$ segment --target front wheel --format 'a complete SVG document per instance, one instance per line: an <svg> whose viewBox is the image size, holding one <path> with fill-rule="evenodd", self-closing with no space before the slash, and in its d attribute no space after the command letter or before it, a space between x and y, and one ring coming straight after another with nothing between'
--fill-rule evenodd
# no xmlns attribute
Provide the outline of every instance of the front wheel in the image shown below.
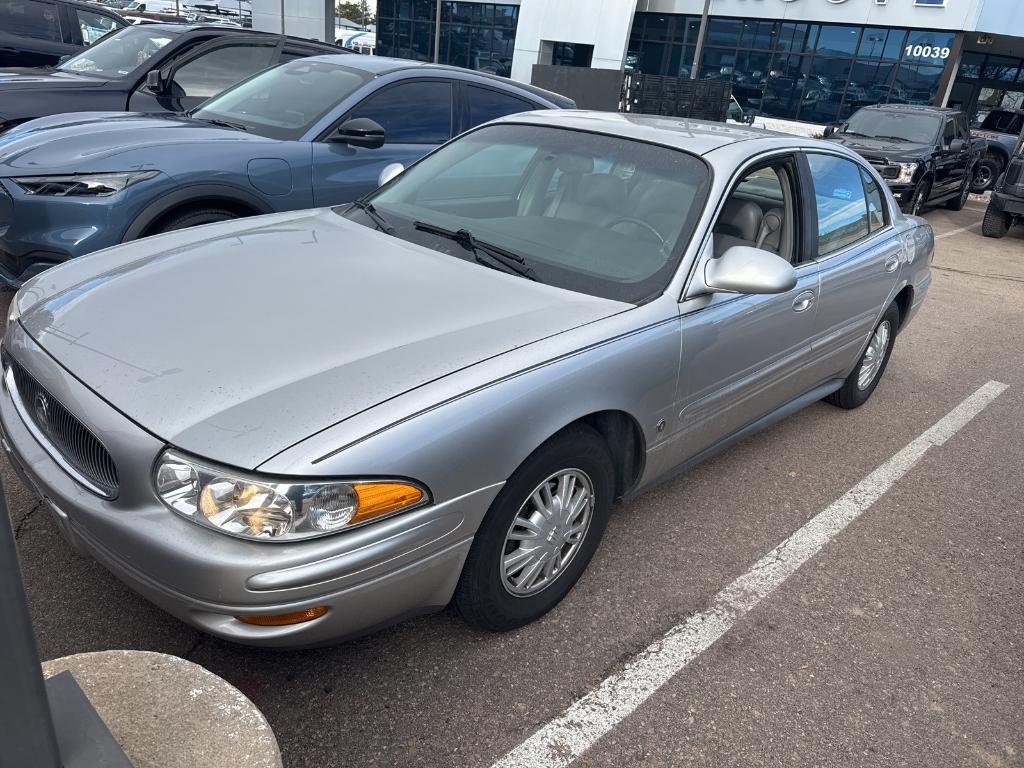
<svg viewBox="0 0 1024 768"><path fill-rule="evenodd" d="M179 214L173 214L153 228L150 234L157 234L175 231L197 226L239 218L237 214L229 210L215 207L205 207L188 210Z"/></svg>
<svg viewBox="0 0 1024 768"><path fill-rule="evenodd" d="M507 631L534 621L556 606L578 581L599 545L609 516L614 488L614 466L604 439L592 428L581 424L564 430L539 447L512 475L491 506L473 542L455 593L454 604L469 624L491 631Z"/></svg>
<svg viewBox="0 0 1024 768"><path fill-rule="evenodd" d="M866 402L874 391L886 368L892 351L900 320L900 313L897 305L894 301L886 310L876 327L861 358L840 389L825 398L826 402L844 409L858 408Z"/></svg>
<svg viewBox="0 0 1024 768"><path fill-rule="evenodd" d="M917 216L921 214L929 197L931 184L926 180L922 180L915 188L909 200L904 206L905 213Z"/></svg>
<svg viewBox="0 0 1024 768"><path fill-rule="evenodd" d="M1005 236L1009 230L1011 221L1010 216L997 208L990 201L986 209L982 224L982 233L985 237L996 238L1001 238Z"/></svg>

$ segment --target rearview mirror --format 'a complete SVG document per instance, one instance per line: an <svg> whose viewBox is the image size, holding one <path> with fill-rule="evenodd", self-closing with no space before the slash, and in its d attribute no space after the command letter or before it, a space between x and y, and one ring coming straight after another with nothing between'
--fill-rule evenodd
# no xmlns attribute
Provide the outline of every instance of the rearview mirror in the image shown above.
<svg viewBox="0 0 1024 768"><path fill-rule="evenodd" d="M145 86L147 90L155 94L163 94L166 87L166 82L160 70L152 70L147 73Z"/></svg>
<svg viewBox="0 0 1024 768"><path fill-rule="evenodd" d="M776 294L786 292L794 288L797 282L796 272L789 262L773 253L765 250L747 246L732 246L719 257L706 261L704 272L704 281L708 288L715 291L750 294Z"/></svg>
<svg viewBox="0 0 1024 768"><path fill-rule="evenodd" d="M385 142L385 132L383 127L374 120L367 118L353 118L342 123L338 128L328 139L329 141L345 143L351 146L372 149L380 148Z"/></svg>
<svg viewBox="0 0 1024 768"><path fill-rule="evenodd" d="M404 164L396 162L386 165L382 170L378 179L378 186L382 186L401 174L405 169Z"/></svg>

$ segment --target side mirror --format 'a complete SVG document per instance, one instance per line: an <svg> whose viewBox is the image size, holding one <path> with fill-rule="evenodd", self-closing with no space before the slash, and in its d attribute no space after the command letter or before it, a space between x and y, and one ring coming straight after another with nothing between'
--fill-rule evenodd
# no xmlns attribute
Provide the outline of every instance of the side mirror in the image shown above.
<svg viewBox="0 0 1024 768"><path fill-rule="evenodd" d="M166 81L161 70L152 70L147 73L145 87L146 89L155 94L163 94L166 89Z"/></svg>
<svg viewBox="0 0 1024 768"><path fill-rule="evenodd" d="M62 55L58 60L58 65L64 64L66 62L71 58L71 55Z"/></svg>
<svg viewBox="0 0 1024 768"><path fill-rule="evenodd" d="M401 174L405 170L405 166L401 163L396 162L386 165L382 170L378 179L378 186L382 186Z"/></svg>
<svg viewBox="0 0 1024 768"><path fill-rule="evenodd" d="M837 132L839 125L835 123L830 123L825 126L823 136L828 137L833 135Z"/></svg>
<svg viewBox="0 0 1024 768"><path fill-rule="evenodd" d="M351 146L372 149L380 148L385 142L385 132L383 127L374 120L367 118L353 118L342 123L338 128L327 140L334 142L345 143Z"/></svg>
<svg viewBox="0 0 1024 768"><path fill-rule="evenodd" d="M796 286L797 276L793 266L786 260L768 251L748 246L733 246L728 249L718 258L709 259L705 264L704 273L704 281L708 288L714 291L750 294L777 294L787 292Z"/></svg>
<svg viewBox="0 0 1024 768"><path fill-rule="evenodd" d="M957 138L952 140L949 146L949 152L959 153L966 147L966 143L963 139Z"/></svg>
<svg viewBox="0 0 1024 768"><path fill-rule="evenodd" d="M757 110L750 110L743 114L741 122L749 125L753 125L755 121L756 117L760 116L761 113Z"/></svg>

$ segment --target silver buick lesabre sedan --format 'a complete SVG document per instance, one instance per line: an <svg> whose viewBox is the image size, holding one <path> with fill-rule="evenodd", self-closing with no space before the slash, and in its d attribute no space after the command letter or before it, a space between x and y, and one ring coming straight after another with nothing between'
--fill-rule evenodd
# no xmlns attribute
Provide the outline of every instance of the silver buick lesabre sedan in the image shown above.
<svg viewBox="0 0 1024 768"><path fill-rule="evenodd" d="M613 504L818 399L849 410L866 402L879 382L898 336L922 303L929 285L934 233L923 220L903 215L872 167L834 144L721 124L584 112L526 113L485 125L440 148L355 205L228 222L163 235L100 252L45 272L22 287L12 305L3 346L4 385L0 405L4 447L71 542L170 613L216 636L259 646L305 646L335 641L454 603L468 622L489 630L508 630L540 617L569 593L598 547Z"/></svg>

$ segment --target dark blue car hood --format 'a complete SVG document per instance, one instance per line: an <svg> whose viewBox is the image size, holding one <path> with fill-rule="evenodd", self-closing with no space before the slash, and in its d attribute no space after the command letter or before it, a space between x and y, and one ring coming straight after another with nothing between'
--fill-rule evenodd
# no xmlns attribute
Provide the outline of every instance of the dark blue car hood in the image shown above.
<svg viewBox="0 0 1024 768"><path fill-rule="evenodd" d="M148 150L161 149L160 157L166 157L170 145L187 153L191 144L219 145L225 153L236 151L252 152L258 145L275 146L282 142L235 129L220 127L177 115L151 115L128 113L106 112L57 115L27 122L0 137L0 177L31 174L84 172L106 170L122 171L158 167L158 163L151 161ZM130 154L126 167L112 167L108 160Z"/></svg>

